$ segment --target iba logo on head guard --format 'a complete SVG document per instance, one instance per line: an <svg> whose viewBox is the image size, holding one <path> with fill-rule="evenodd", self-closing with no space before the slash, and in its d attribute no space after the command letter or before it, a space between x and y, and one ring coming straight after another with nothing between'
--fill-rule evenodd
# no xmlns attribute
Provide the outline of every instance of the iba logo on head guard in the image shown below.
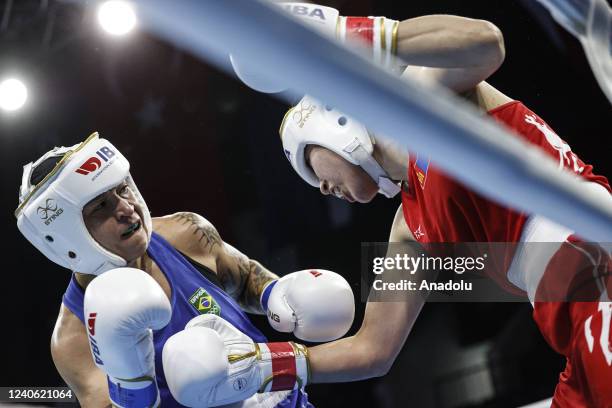
<svg viewBox="0 0 612 408"><path fill-rule="evenodd" d="M96 170L101 167L101 160L96 157L91 157L83 164L76 171L77 173L85 175L89 174L91 172Z"/></svg>
<svg viewBox="0 0 612 408"><path fill-rule="evenodd" d="M293 118L297 123L300 128L304 128L303 127L310 116L316 109L316 106L306 101L302 101L295 109L294 113L292 115Z"/></svg>
<svg viewBox="0 0 612 408"><path fill-rule="evenodd" d="M200 287L189 299L189 303L197 310L199 314L214 314L220 317L220 307L211 295L204 289Z"/></svg>
<svg viewBox="0 0 612 408"><path fill-rule="evenodd" d="M63 209L58 207L57 203L52 198L46 199L44 207L37 207L37 213L44 222L47 226L63 213Z"/></svg>
<svg viewBox="0 0 612 408"><path fill-rule="evenodd" d="M99 169L102 165L102 161L97 157L93 156L86 160L79 168L75 170L76 173L84 175L88 175L90 173ZM104 162L108 162L109 159L115 156L115 154L109 147L105 147L95 152Z"/></svg>

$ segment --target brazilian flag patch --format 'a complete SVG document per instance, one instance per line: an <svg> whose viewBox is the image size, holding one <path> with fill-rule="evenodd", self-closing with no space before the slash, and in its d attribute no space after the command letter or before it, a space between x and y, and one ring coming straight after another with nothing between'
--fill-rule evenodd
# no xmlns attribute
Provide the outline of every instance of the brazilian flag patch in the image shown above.
<svg viewBox="0 0 612 408"><path fill-rule="evenodd" d="M189 303L197 310L199 314L211 314L220 315L220 307L211 295L204 289L200 287L189 299Z"/></svg>

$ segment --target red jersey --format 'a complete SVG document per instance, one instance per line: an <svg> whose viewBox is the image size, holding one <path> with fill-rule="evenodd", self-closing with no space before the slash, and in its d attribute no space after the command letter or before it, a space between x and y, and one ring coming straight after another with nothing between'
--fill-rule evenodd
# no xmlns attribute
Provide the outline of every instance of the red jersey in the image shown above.
<svg viewBox="0 0 612 408"><path fill-rule="evenodd" d="M404 218L415 239L422 243L493 242L519 242L528 215L508 208L480 195L447 175L426 158L418 156L409 158L408 180L402 192L402 199ZM607 178L593 174L593 166L584 163L556 133L538 116L518 101L512 101L488 112L489 115L513 133L541 149L558 161L560 167L568 168L588 180L599 184L611 191ZM509 283L505 274L511 259L507 259L492 278L506 288L515 287Z"/></svg>

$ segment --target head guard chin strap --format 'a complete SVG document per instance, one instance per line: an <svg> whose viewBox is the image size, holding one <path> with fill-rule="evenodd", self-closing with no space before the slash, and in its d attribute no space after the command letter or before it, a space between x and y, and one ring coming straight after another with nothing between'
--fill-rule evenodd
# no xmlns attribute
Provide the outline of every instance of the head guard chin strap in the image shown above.
<svg viewBox="0 0 612 408"><path fill-rule="evenodd" d="M322 104L309 96L305 96L299 103L288 111L280 127L280 133L285 154L296 172L307 182L315 187L319 187L319 180L306 161L305 152L306 145L318 145L326 148L336 153L351 163L363 168L378 186L379 192L389 198L395 196L400 190L399 185L391 180L387 173L373 157L374 146L367 130L363 125L340 112Z"/></svg>
<svg viewBox="0 0 612 408"><path fill-rule="evenodd" d="M102 247L90 234L83 218L83 207L95 197L126 181L142 209L142 223L150 239L152 231L152 221L147 207L132 179L129 172L130 165L126 158L107 140L98 138L98 134L94 133L82 143L69 147L56 147L35 162L25 165L20 190L19 205L15 213L19 230L34 246L53 262L77 272L98 275L111 269L127 265L127 261L118 255ZM52 170L36 185L31 184L32 173L37 166L51 157L62 157Z"/></svg>

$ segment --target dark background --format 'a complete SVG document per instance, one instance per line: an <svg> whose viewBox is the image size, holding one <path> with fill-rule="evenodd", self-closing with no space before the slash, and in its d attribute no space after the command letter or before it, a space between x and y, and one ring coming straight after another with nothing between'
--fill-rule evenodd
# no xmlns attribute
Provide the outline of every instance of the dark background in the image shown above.
<svg viewBox="0 0 612 408"><path fill-rule="evenodd" d="M27 107L15 114L0 113L0 160L3 260L0 303L1 317L0 386L50 386L63 384L50 358L49 343L62 295L71 274L47 260L18 232L13 214L17 204L22 165L36 159L53 146L78 144L95 129L117 146L132 163L132 173L154 217L180 211L195 211L213 222L225 240L279 274L314 266L342 272L359 295L360 242L385 241L399 201L378 197L368 207L321 196L294 174L282 153L277 130L287 106L275 98L252 91L230 76L141 31L122 38L111 38L101 33L90 10L68 2L37 0L0 0L0 78L13 74L27 80L30 93ZM435 407L511 407L551 396L564 360L548 349L530 318L530 304L428 304L388 376L357 383L309 386L309 393L316 406ZM578 42L558 27L534 0L410 1L332 1L344 15L383 15L398 19L433 13L446 13L490 20L504 31L507 53L506 62L489 82L537 112L586 162L593 163L601 174L610 175L609 149L606 145L612 123L609 104L595 82ZM258 316L255 321L275 340L289 339L268 329L266 320ZM352 333L359 327L365 304L360 302Z"/></svg>

